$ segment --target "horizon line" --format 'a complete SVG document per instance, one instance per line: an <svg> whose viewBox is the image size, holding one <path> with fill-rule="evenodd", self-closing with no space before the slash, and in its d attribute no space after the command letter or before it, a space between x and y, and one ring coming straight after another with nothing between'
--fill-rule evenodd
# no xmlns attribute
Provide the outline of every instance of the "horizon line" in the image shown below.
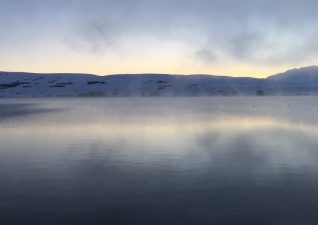
<svg viewBox="0 0 318 225"><path fill-rule="evenodd" d="M272 76L287 72L289 71L302 69L313 68L317 68L318 70L318 66L314 65L310 66L300 67L296 67L285 71L274 74L266 75L266 76L262 78L258 77L240 75L238 76L231 75L211 74L199 74L201 73L196 74L196 73L185 74L179 73L181 74L175 73L156 73L152 72L132 73L123 73L103 74L88 73L74 72L35 72L15 71L0 71L0 73L20 73L33 74L52 75L56 74L75 75L84 75L99 76L103 77L106 76L127 75L157 75L178 76L204 76L219 77L240 78L264 79L268 78Z"/></svg>

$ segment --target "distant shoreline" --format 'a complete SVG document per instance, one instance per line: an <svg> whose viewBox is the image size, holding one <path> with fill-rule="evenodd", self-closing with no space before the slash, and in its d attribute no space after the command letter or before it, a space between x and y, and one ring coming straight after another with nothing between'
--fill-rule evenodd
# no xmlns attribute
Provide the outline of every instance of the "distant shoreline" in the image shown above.
<svg viewBox="0 0 318 225"><path fill-rule="evenodd" d="M185 97L208 96L299 96L318 95L318 67L313 66L303 68L290 70L284 73L271 76L265 79L242 77L233 77L206 75L186 75L154 74L120 74L116 75L100 76L88 74L48 74L30 73L0 72L0 98L17 97Z"/></svg>

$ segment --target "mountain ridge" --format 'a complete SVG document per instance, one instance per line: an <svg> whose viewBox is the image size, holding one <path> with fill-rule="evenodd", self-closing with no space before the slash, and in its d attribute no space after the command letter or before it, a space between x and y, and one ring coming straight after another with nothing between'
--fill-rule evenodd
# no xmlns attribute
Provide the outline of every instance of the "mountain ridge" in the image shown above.
<svg viewBox="0 0 318 225"><path fill-rule="evenodd" d="M197 74L186 75L178 74L156 74L152 73L134 74L116 74L100 76L92 74L66 73L35 73L13 72L0 72L0 97L90 97L101 96L108 97L123 96L127 97L132 96L187 96L250 95L318 95L318 66L311 66L309 67L297 68L265 78L218 76L219 75Z"/></svg>

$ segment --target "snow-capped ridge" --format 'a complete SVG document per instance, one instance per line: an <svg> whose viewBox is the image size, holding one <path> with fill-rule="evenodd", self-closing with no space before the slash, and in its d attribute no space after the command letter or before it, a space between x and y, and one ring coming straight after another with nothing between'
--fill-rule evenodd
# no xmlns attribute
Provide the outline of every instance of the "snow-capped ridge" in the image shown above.
<svg viewBox="0 0 318 225"><path fill-rule="evenodd" d="M318 66L308 67L295 69L263 79L247 77L236 77L205 75L203 74L195 75L155 74L148 73L144 74L122 74L99 76L91 74L59 73L51 74L12 72L0 72L0 97L92 97L99 96L108 97L159 96L214 96L253 95L299 95L318 94Z"/></svg>

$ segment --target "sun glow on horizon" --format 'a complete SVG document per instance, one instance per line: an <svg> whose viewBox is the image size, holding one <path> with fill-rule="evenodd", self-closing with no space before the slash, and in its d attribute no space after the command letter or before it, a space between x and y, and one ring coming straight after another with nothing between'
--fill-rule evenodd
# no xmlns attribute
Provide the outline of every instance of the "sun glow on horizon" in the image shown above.
<svg viewBox="0 0 318 225"><path fill-rule="evenodd" d="M16 57L12 59L4 59L1 71L16 72L51 73L84 73L100 75L123 74L144 74L148 73L161 74L179 74L183 75L196 74L202 74L237 77L246 77L265 78L272 75L283 72L296 67L309 66L306 64L293 66L289 65L272 67L238 64L231 62L227 64L225 63L207 64L195 61L188 57L183 58L171 55L165 55L160 59L149 56L132 56L132 57L113 55L91 55L68 53L70 54L50 54L46 57L37 56L29 57L28 55ZM70 58L77 58L74 60Z"/></svg>
<svg viewBox="0 0 318 225"><path fill-rule="evenodd" d="M275 0L266 0L266 8L263 1L230 0L226 1L206 0L199 1L189 0L181 6L179 0L143 1L115 1L103 0L43 1L31 0L23 2L15 0L2 0L0 4L0 24L2 28L0 35L0 70L43 73L88 73L97 75L143 73L188 74L202 74L264 78L294 68L318 64L317 30L314 25L317 18L315 11L317 3L308 0L296 1L281 0L279 5ZM286 11L286 5L290 6Z"/></svg>

